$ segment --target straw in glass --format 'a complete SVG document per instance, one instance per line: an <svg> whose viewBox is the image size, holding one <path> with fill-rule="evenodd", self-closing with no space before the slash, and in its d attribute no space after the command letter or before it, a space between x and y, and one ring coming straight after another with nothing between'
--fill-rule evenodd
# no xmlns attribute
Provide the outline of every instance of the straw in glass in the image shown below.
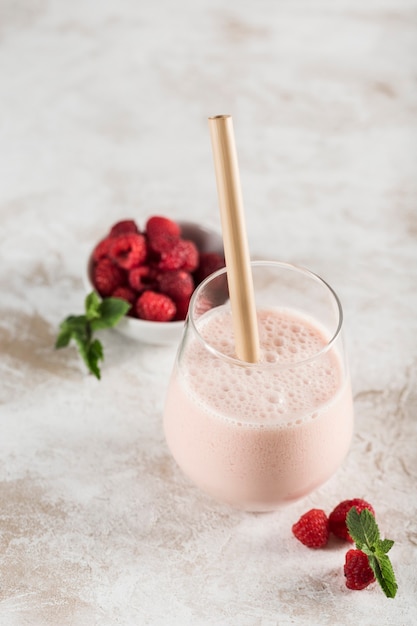
<svg viewBox="0 0 417 626"><path fill-rule="evenodd" d="M209 118L209 125L216 177L228 282L235 342L236 355L241 360L253 363L259 361L259 338L253 284L240 181L232 118L230 115L217 115Z"/></svg>

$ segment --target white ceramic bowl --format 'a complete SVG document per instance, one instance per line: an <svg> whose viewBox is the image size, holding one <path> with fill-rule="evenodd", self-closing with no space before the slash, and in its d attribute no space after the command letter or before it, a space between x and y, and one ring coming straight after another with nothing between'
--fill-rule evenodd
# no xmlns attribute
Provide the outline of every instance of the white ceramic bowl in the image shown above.
<svg viewBox="0 0 417 626"><path fill-rule="evenodd" d="M144 343L154 345L167 345L177 343L180 341L185 321L157 322L149 321L127 316L118 323L114 330L131 339ZM177 221L180 226L182 238L191 240L194 242L201 253L208 252L216 252L223 255L223 244L221 235L216 231L203 225L188 221ZM88 293L94 290L92 279L92 253L91 253L86 264L86 270L83 277L84 286Z"/></svg>

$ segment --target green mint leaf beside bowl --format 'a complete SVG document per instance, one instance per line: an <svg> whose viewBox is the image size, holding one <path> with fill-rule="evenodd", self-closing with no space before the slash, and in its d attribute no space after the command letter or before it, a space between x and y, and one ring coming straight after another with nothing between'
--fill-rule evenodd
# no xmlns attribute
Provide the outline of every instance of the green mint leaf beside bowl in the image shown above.
<svg viewBox="0 0 417 626"><path fill-rule="evenodd" d="M85 299L85 314L77 316L71 314L61 322L59 332L55 344L57 350L68 346L73 341L77 348L80 355L88 369L97 379L101 379L100 361L104 360L103 346L100 341L93 336L94 331L116 326L128 312L130 305L122 299L112 298L101 299L93 290Z"/></svg>

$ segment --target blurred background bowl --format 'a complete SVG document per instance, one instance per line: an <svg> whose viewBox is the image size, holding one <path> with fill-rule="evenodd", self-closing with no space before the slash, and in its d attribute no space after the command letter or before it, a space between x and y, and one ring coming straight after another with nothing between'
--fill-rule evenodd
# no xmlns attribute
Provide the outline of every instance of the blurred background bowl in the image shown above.
<svg viewBox="0 0 417 626"><path fill-rule="evenodd" d="M144 320L137 318L126 316L118 323L114 330L129 338L146 344L157 345L168 345L180 342L185 320L165 322L159 322ZM221 234L215 230L207 226L190 221L184 221L178 220L177 222L181 229L181 238L192 240L196 245L200 253L213 252L217 253L223 256L223 243ZM95 289L92 279L93 260L91 252L88 259L85 272L83 278L85 289L89 293Z"/></svg>

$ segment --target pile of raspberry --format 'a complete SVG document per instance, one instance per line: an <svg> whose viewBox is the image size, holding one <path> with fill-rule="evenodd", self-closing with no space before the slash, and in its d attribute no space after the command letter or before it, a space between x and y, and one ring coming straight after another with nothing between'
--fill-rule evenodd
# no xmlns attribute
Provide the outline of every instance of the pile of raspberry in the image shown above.
<svg viewBox="0 0 417 626"><path fill-rule="evenodd" d="M323 509L312 509L303 514L300 518L292 527L293 534L303 544L310 548L325 548L331 533L338 538L347 542L354 543L347 528L346 517L351 508L355 507L359 514L365 507L374 515L374 509L367 501L357 498L341 501L328 516ZM359 549L349 549L345 556L344 573L346 586L353 590L362 590L375 581L375 576L369 564L368 557Z"/></svg>
<svg viewBox="0 0 417 626"><path fill-rule="evenodd" d="M91 276L94 287L102 297L116 297L124 299L131 305L128 315L145 320L162 322L184 320L186 316L190 299L195 287L206 277L214 271L224 266L224 258L215 252L200 253L195 243L182 237L180 226L172 220L161 216L152 216L147 220L145 228L141 231L134 220L126 219L118 222L111 227L106 237L99 242L93 250Z"/></svg>

